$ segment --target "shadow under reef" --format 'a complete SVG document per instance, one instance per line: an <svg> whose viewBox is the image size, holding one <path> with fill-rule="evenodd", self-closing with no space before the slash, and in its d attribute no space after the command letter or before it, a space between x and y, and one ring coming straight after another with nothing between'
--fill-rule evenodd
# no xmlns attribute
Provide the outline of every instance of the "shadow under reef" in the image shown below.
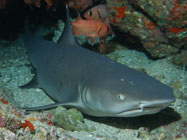
<svg viewBox="0 0 187 140"><path fill-rule="evenodd" d="M84 116L85 118L99 123L103 123L108 125L114 127L122 129L140 129L138 128L143 127L147 128L148 131L151 131L161 126L167 125L173 122L180 120L181 118L180 114L175 111L171 108L167 108L156 114L140 116L136 117L125 118L121 117L96 117L85 115Z"/></svg>
<svg viewBox="0 0 187 140"><path fill-rule="evenodd" d="M109 38L112 38L104 42L103 51L104 52L100 52L100 48L101 44L99 42L95 42L93 46L89 43L87 42L89 41L85 41L81 46L83 46L85 48L95 52L105 54L109 54L117 49L118 44L119 45L124 47L124 49L136 50L140 52L144 52L147 56L151 58L151 56L146 51L143 47L141 42L140 41L138 37L131 35L129 34L131 33L125 33L117 30L114 37L110 36Z"/></svg>

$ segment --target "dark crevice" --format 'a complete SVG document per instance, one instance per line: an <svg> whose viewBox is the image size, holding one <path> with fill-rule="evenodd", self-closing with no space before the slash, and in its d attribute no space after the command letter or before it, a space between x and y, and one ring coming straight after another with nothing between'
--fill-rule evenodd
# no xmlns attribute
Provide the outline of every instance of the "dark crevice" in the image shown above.
<svg viewBox="0 0 187 140"><path fill-rule="evenodd" d="M13 1L8 1L8 2L5 9L0 10L0 38L4 38L8 40L12 40L16 39L16 38L18 34L22 28L23 22L24 20L25 10L23 1L15 0L11 0Z"/></svg>
<svg viewBox="0 0 187 140"><path fill-rule="evenodd" d="M0 11L0 37L1 39L12 40L12 41L16 39L19 33L22 33L23 31L24 24L25 18L29 18L31 22L32 23L37 26L37 25L41 25L45 27L49 26L51 27L55 25L57 23L58 19L62 19L65 20L65 7L63 3L62 2L57 5L56 10L55 12L51 7L50 9L46 9L47 4L43 1L41 1L41 5L40 8L39 8L34 5L26 5L23 0L10 0L6 6L6 8L1 10Z"/></svg>
<svg viewBox="0 0 187 140"><path fill-rule="evenodd" d="M158 26L157 21L146 11L138 5L137 4L137 0L128 0L128 3L131 5L133 9L141 13L149 19L157 26Z"/></svg>
<svg viewBox="0 0 187 140"><path fill-rule="evenodd" d="M144 48L139 38L130 34L131 33L127 32L126 33L119 30L119 28L113 27L113 28L115 32L115 38L114 36L113 41L115 41L131 50L137 50L137 51L145 53L148 58L152 60L159 60L164 58L166 57L155 58L157 57L152 57L150 53Z"/></svg>

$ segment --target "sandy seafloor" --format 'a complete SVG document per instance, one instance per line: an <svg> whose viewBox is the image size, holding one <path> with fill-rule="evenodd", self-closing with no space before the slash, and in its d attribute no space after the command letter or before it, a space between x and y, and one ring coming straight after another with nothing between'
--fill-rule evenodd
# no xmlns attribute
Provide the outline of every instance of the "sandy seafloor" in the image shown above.
<svg viewBox="0 0 187 140"><path fill-rule="evenodd" d="M49 140L47 139L56 140L72 140L76 139L81 140L135 140L141 139L154 140L187 139L187 71L185 72L183 68L172 64L170 58L167 58L153 61L146 56L143 52L139 52L135 50L129 50L119 45L115 51L107 55L109 57L114 60L133 68L140 70L146 71L147 74L172 87L176 97L176 102L166 109L154 115L144 116L132 118L121 118L93 117L84 115L84 124L95 129L91 131L82 130L80 131L73 131L67 130L55 125L50 125L42 122L36 118L46 114L45 112L34 112L28 115L32 118L36 119L30 119L35 128L35 132L30 132L29 128L15 128L15 130L11 130L5 125L0 127L0 139L5 140L13 139L20 140L38 140L42 139ZM1 104L0 116L4 113L8 118L11 114L10 109L6 110L7 106L25 106L30 107L39 106L52 103L53 101L40 89L21 89L17 86L23 85L31 80L34 75L31 72L30 63L26 54L23 43L22 35L21 35L14 41L0 40L0 93L2 97L8 100L9 104ZM14 116L20 118L22 123L29 117L25 114L22 116ZM0 121L2 121L1 116Z"/></svg>

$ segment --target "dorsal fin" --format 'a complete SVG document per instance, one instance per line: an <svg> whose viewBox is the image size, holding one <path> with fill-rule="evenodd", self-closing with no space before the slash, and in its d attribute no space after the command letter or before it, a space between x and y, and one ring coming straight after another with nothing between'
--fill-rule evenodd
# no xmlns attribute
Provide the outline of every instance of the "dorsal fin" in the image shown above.
<svg viewBox="0 0 187 140"><path fill-rule="evenodd" d="M66 3L66 18L64 30L60 38L59 43L60 44L64 44L65 43L70 45L68 46L71 46L75 44L76 42L72 32L72 28L70 22L69 12L67 2Z"/></svg>

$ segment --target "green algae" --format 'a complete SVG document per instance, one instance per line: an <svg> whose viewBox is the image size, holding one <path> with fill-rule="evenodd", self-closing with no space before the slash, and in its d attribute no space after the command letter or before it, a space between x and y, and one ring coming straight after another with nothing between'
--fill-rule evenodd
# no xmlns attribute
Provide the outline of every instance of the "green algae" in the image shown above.
<svg viewBox="0 0 187 140"><path fill-rule="evenodd" d="M94 129L87 126L84 122L84 118L82 114L77 109L73 108L68 110L65 108L61 106L57 107L56 109L52 110L52 122L57 125L64 128L65 130L78 131L90 131L94 130Z"/></svg>

